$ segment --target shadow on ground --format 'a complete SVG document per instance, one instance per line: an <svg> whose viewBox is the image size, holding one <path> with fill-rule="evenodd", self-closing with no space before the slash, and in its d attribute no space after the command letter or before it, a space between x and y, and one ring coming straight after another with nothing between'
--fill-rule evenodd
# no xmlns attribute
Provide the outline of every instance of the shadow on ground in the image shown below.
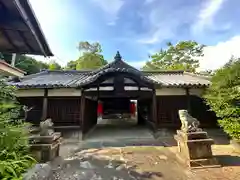
<svg viewBox="0 0 240 180"><path fill-rule="evenodd" d="M216 157L221 165L224 166L240 166L240 158L239 156L223 155L216 155Z"/></svg>
<svg viewBox="0 0 240 180"><path fill-rule="evenodd" d="M49 180L57 179L60 180L66 180L74 178L77 179L99 179L110 180L114 179L131 180L139 180L150 179L154 177L163 177L162 173L158 172L138 172L135 170L136 166L127 166L126 162L115 160L109 160L96 157L92 156L87 156L89 157L76 157L65 161L61 168L56 168L58 169L53 170L52 174L49 178Z"/></svg>
<svg viewBox="0 0 240 180"><path fill-rule="evenodd" d="M160 142L162 142L165 147L177 146L176 139L175 141L174 136L176 133L176 129L159 129L158 131L154 133L154 138L158 140ZM222 131L221 129L216 129L206 128L202 130L206 131L208 134L209 138L211 138L214 140L214 144L217 145L226 145L230 144L230 139L227 134Z"/></svg>

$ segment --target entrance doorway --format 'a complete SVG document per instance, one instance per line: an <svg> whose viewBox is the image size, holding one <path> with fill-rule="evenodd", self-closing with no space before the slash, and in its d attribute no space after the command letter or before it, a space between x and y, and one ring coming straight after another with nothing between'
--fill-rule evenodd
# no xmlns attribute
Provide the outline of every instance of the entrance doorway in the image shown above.
<svg viewBox="0 0 240 180"><path fill-rule="evenodd" d="M152 130L149 125L152 117L151 104L152 101L151 96L152 92L147 92L149 93L148 97L143 98L141 97L136 98L136 97L130 98L132 97L105 97L99 98L97 107L95 106L97 110L93 112L97 112L97 119L95 122L92 118L91 121L93 122L92 127L84 136L84 140L91 141L106 140L137 139L151 139L153 138L152 134Z"/></svg>
<svg viewBox="0 0 240 180"><path fill-rule="evenodd" d="M126 98L104 98L106 99L101 99L100 103L102 107L102 114L98 115L97 123L94 128L85 138L85 140L90 141L111 141L115 140L146 139L152 139L153 137L151 131L146 125L145 121L147 120L144 117L138 118L143 115L138 113L138 100L134 100ZM134 107L136 108L131 108Z"/></svg>
<svg viewBox="0 0 240 180"><path fill-rule="evenodd" d="M82 94L81 108L83 136L85 140L88 137L99 129L104 129L99 131L110 137L117 133L119 131L120 136L129 134L125 131L128 129L130 130L129 135L135 136L130 132L134 129L138 129L140 133L135 134L136 138L145 133L139 129L147 129L146 126L151 127L156 121L156 110L154 110L156 107L156 97L154 88L152 84L148 82L141 78L141 75L135 73L125 72L120 72L116 71L116 72L103 73L103 75L98 77L94 82L83 87ZM114 133L112 135L108 135L106 131ZM96 135L100 136L101 133Z"/></svg>

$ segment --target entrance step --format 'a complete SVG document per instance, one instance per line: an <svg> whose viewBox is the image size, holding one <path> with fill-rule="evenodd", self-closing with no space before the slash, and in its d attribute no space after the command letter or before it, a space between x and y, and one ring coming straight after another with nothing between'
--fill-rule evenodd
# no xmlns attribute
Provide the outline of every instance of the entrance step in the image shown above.
<svg viewBox="0 0 240 180"><path fill-rule="evenodd" d="M77 152L82 150L89 149L94 149L110 147L119 147L136 146L165 146L163 145L165 144L160 141L156 140L152 138L148 138L144 139L126 139L118 140L100 141L81 141L83 142L79 143L79 147L77 150Z"/></svg>

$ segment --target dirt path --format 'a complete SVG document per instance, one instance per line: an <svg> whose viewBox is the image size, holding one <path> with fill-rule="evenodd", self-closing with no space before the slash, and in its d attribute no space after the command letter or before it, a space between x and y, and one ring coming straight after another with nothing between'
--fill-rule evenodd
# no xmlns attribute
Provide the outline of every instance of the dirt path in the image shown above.
<svg viewBox="0 0 240 180"><path fill-rule="evenodd" d="M191 173L180 166L176 161L173 154L166 148L162 147L126 147L124 148L114 148L94 149L82 151L78 153L73 157L64 161L64 165L60 168L54 170L53 174L49 179L63 179L67 180L74 179L96 179L111 180L115 179L130 180L139 180L143 179L160 180L183 180L192 179L193 177Z"/></svg>
<svg viewBox="0 0 240 180"><path fill-rule="evenodd" d="M64 160L63 166L57 168L53 168L53 173L49 180L53 180L57 179L62 180L80 179L87 180L91 179L93 180L97 179L108 180L116 179L127 180L143 179L156 180L240 180L240 155L234 152L234 151L230 145L213 145L212 147L213 153L217 158L223 167L219 168L215 168L191 170L184 167L178 163L175 157L177 150L176 146L171 147L155 146L137 146L117 148L119 147L111 148L106 147L102 148L83 150L80 151L70 158Z"/></svg>

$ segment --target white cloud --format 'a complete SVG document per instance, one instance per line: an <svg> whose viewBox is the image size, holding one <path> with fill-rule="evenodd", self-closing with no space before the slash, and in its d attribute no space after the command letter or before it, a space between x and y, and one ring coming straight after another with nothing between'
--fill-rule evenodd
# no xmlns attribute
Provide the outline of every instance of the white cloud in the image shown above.
<svg viewBox="0 0 240 180"><path fill-rule="evenodd" d="M111 21L106 24L109 26L115 26L116 25L116 21Z"/></svg>
<svg viewBox="0 0 240 180"><path fill-rule="evenodd" d="M171 21L169 16L166 15L165 18L160 20L159 17L162 17L163 14L161 10L162 9L156 8L155 7L150 10L149 14L143 15L141 15L147 26L149 27L149 31L138 39L137 42L138 42L142 44L154 44L160 42L165 39L167 39L173 36L174 36L173 29L174 31L175 22ZM170 20L169 21L169 22L166 21Z"/></svg>
<svg viewBox="0 0 240 180"><path fill-rule="evenodd" d="M157 0L145 0L144 4L150 4L156 1Z"/></svg>
<svg viewBox="0 0 240 180"><path fill-rule="evenodd" d="M230 39L226 41L220 42L214 46L209 46L205 47L204 52L204 56L200 61L200 68L198 69L203 70L211 69L213 70L218 68L222 66L227 62L228 62L231 56L240 57L240 53L239 49L240 45L240 35L236 36L235 36Z"/></svg>
<svg viewBox="0 0 240 180"><path fill-rule="evenodd" d="M175 37L178 37L178 32L179 28L183 28L192 22L193 17L192 15L197 7L197 6L190 5L182 6L176 10L176 6L180 6L175 2L176 3L167 3L164 1L156 1L157 3L153 5L155 6L143 7L145 8L141 13L140 15L143 21L142 23L144 27L148 27L148 29L144 34L140 34L140 36L137 41L138 42L142 44L153 44L160 43L165 40L172 39Z"/></svg>
<svg viewBox="0 0 240 180"><path fill-rule="evenodd" d="M145 37L141 38L137 40L139 43L146 44L155 44L162 41L162 40L170 38L174 36L174 34L172 30L167 28L158 28L155 30L151 33L150 33Z"/></svg>
<svg viewBox="0 0 240 180"><path fill-rule="evenodd" d="M106 16L108 23L106 24L111 25L115 25L115 21L118 19L118 15L121 9L124 4L124 1L122 0L92 0L92 2L96 3L106 14Z"/></svg>
<svg viewBox="0 0 240 180"><path fill-rule="evenodd" d="M237 35L225 41L219 42L215 45L211 46L208 46L203 49L204 56L200 58L199 57L200 66L198 69L199 71L206 70L215 70L221 67L226 63L227 63L232 56L240 58L240 53L239 49L240 45L240 35ZM137 62L132 62L128 63L130 64L137 67L142 67L145 63L147 61L141 61ZM148 50L149 54L153 54L157 52L159 50L153 49Z"/></svg>
<svg viewBox="0 0 240 180"><path fill-rule="evenodd" d="M204 5L202 9L200 11L196 22L193 24L192 29L193 33L196 34L202 31L204 28L213 26L213 21L216 14L218 13L222 6L225 0L208 0Z"/></svg>

